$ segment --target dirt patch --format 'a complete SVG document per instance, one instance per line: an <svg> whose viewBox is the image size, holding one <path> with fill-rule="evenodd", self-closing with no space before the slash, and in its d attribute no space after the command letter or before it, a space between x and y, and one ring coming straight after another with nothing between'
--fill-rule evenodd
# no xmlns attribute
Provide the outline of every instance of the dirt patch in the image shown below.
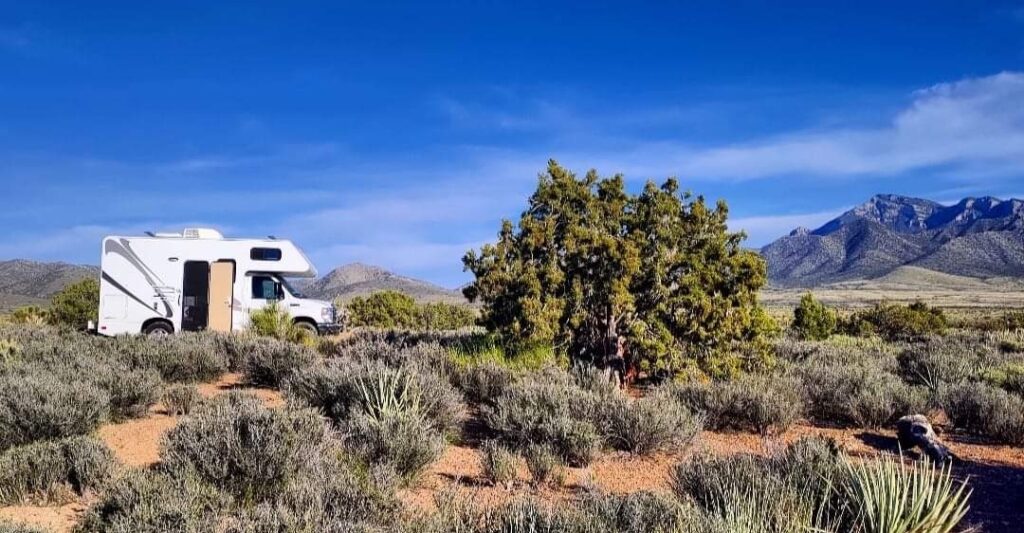
<svg viewBox="0 0 1024 533"><path fill-rule="evenodd" d="M179 417L170 416L160 403L151 408L146 417L113 424L103 425L95 435L108 446L120 462L129 467L145 467L158 462L162 436L177 424ZM54 506L41 506L23 505L0 507L0 518L31 525L51 531L62 532L70 531L88 505L85 499L64 505ZM226 374L216 382L197 385L201 395L208 398L236 390L252 393L270 407L276 407L285 404L279 391L261 388L252 388L245 385L241 374Z"/></svg>

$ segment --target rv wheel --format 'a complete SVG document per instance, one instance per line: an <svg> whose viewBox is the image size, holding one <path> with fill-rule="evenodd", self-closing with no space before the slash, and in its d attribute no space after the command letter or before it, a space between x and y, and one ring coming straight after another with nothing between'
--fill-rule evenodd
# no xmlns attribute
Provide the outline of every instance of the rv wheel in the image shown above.
<svg viewBox="0 0 1024 533"><path fill-rule="evenodd" d="M314 336L318 335L318 330L316 326L312 323L305 320L299 320L294 323L296 327L306 331L310 334Z"/></svg>
<svg viewBox="0 0 1024 533"><path fill-rule="evenodd" d="M144 327L143 332L148 335L161 336L173 334L173 329L171 325L165 322L159 321L151 323Z"/></svg>

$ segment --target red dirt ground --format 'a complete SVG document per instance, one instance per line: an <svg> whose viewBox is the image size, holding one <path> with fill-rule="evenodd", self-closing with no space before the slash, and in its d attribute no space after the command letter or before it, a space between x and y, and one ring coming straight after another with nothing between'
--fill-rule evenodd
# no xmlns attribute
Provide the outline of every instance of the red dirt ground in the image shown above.
<svg viewBox="0 0 1024 533"><path fill-rule="evenodd" d="M569 499L591 487L614 493L623 493L641 490L668 491L670 470L675 464L696 453L727 455L739 453L768 453L804 436L816 434L831 437L847 452L856 456L870 456L895 449L895 437L892 431L827 428L798 424L776 439L744 433L703 432L690 450L675 454L662 453L647 457L635 457L622 453L604 453L587 468L567 468L564 487L535 489L528 482L529 476L524 465L520 464L517 479L511 490L492 486L481 478L480 455L476 449L465 445L449 445L439 460L429 468L412 489L403 490L399 495L411 510L429 511L435 507L434 497L442 491L455 490L477 503L486 505L499 503L517 495L532 494L551 502ZM1019 531L1024 523L1024 448L987 444L959 435L944 435L943 439L962 462L953 470L957 475L969 477L973 492L968 523L982 526L979 531L998 533ZM160 437L178 422L157 404L146 418L103 426L97 434L114 452L120 461L129 466L145 466L158 462ZM63 505L45 506L24 505L0 507L0 517L60 532L69 531L86 507L87 501L82 500ZM246 388L237 374L227 374L219 382L199 385L201 393L208 398L235 389L254 393L270 406L283 405L283 399L278 391Z"/></svg>

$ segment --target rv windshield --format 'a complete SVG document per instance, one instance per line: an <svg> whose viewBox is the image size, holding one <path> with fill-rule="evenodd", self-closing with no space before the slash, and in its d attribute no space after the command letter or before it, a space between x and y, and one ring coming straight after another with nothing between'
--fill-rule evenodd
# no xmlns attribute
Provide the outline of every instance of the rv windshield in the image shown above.
<svg viewBox="0 0 1024 533"><path fill-rule="evenodd" d="M286 278L280 277L282 278L278 278L289 294L296 298L307 298L303 293L292 286Z"/></svg>

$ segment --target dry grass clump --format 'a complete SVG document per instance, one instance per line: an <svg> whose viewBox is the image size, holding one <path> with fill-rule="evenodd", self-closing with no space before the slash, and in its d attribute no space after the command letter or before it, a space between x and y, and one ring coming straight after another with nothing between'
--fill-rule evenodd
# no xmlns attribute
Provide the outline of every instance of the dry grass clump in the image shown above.
<svg viewBox="0 0 1024 533"><path fill-rule="evenodd" d="M523 453L531 479L532 484L537 487L550 486L559 487L563 485L565 476L564 466L560 457L553 452L548 446L540 444L534 444L526 447Z"/></svg>
<svg viewBox="0 0 1024 533"><path fill-rule="evenodd" d="M517 456L510 450L493 439L485 442L481 448L481 465L484 477L494 485L510 489L516 478Z"/></svg>

